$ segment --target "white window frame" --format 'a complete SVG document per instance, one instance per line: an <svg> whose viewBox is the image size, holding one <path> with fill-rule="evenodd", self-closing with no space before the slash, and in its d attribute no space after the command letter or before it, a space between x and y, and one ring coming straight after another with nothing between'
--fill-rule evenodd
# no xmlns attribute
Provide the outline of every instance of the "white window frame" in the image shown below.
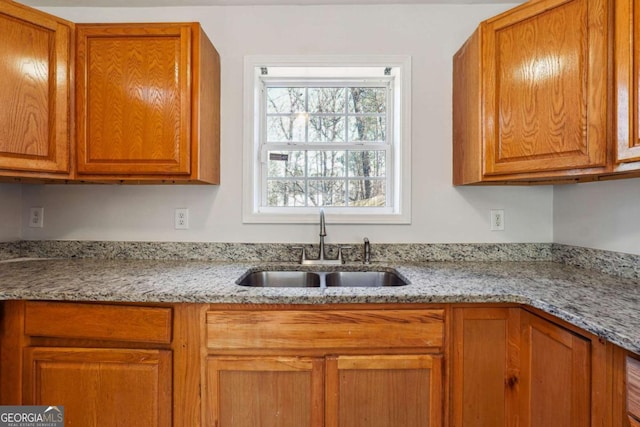
<svg viewBox="0 0 640 427"><path fill-rule="evenodd" d="M411 83L411 58L407 56L386 55L362 56L273 56L253 55L244 57L244 119L243 174L243 223L314 223L318 221L318 207L263 207L263 195L261 190L266 178L261 162L265 161L261 140L264 110L260 102L263 85L263 77L260 71L262 67L332 67L390 67L394 72L392 109L389 113L393 115L392 126L388 129L387 137L390 141L387 160L393 172L386 177L388 193L392 202L386 207L324 207L327 220L333 223L360 224L407 224L411 222ZM383 146L371 144L370 149L381 150ZM304 149L312 149L314 145L305 145ZM338 149L345 149L344 145Z"/></svg>

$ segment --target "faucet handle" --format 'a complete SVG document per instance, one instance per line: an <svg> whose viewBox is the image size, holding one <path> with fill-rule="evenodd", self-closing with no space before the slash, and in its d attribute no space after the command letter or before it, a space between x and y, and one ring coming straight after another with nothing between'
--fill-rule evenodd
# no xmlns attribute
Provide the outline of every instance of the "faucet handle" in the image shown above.
<svg viewBox="0 0 640 427"><path fill-rule="evenodd" d="M301 251L300 262L301 263L306 260L306 255L305 248L301 246L293 246L292 249Z"/></svg>
<svg viewBox="0 0 640 427"><path fill-rule="evenodd" d="M337 260L342 261L340 262L344 263L343 254L343 250L348 249L346 250L353 249L353 247L351 246L338 246L338 255Z"/></svg>

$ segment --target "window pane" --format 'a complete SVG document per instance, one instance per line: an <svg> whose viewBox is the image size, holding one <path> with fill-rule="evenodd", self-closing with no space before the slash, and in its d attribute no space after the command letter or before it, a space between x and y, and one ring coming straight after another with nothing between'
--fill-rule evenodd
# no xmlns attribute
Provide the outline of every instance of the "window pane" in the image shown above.
<svg viewBox="0 0 640 427"><path fill-rule="evenodd" d="M293 87L287 88L277 88L269 87L267 90L267 113L290 113L305 112L304 93L304 88L297 88Z"/></svg>
<svg viewBox="0 0 640 427"><path fill-rule="evenodd" d="M358 180L349 180L349 206L369 206L382 207L386 205L386 180L375 180L362 179Z"/></svg>
<svg viewBox="0 0 640 427"><path fill-rule="evenodd" d="M295 177L304 176L305 170L305 151L268 151L268 177Z"/></svg>
<svg viewBox="0 0 640 427"><path fill-rule="evenodd" d="M386 89L384 88L364 87L366 88L349 88L348 95L348 108L350 113L384 113L386 110Z"/></svg>
<svg viewBox="0 0 640 427"><path fill-rule="evenodd" d="M351 177L386 177L386 151L350 151L348 159L348 175Z"/></svg>
<svg viewBox="0 0 640 427"><path fill-rule="evenodd" d="M282 180L267 180L267 206L274 207L288 207L305 206L304 185L304 181Z"/></svg>
<svg viewBox="0 0 640 427"><path fill-rule="evenodd" d="M345 151L308 151L308 172L310 177L345 177Z"/></svg>
<svg viewBox="0 0 640 427"><path fill-rule="evenodd" d="M378 142L385 142L385 117L349 117L349 141Z"/></svg>
<svg viewBox="0 0 640 427"><path fill-rule="evenodd" d="M267 142L305 142L305 134L306 114L298 114L300 115L287 116L267 117Z"/></svg>
<svg viewBox="0 0 640 427"><path fill-rule="evenodd" d="M309 142L344 142L345 138L345 117L325 116L321 117L315 116L310 117L309 130Z"/></svg>
<svg viewBox="0 0 640 427"><path fill-rule="evenodd" d="M308 206L345 206L345 180L309 180Z"/></svg>
<svg viewBox="0 0 640 427"><path fill-rule="evenodd" d="M309 104L309 113L344 113L345 109L345 88L308 88Z"/></svg>

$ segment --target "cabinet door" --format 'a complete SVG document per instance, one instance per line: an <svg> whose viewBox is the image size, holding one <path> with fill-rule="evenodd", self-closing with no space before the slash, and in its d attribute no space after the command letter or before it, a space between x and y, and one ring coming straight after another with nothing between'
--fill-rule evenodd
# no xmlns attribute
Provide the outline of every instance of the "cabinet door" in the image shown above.
<svg viewBox="0 0 640 427"><path fill-rule="evenodd" d="M520 402L521 400L521 426L526 427L544 426L549 427L582 427L590 425L591 365L591 356L590 341L543 319L524 311L521 315L522 325Z"/></svg>
<svg viewBox="0 0 640 427"><path fill-rule="evenodd" d="M77 52L78 173L112 175L125 174L186 175L190 174L191 104L192 27L188 24L146 24L142 25L77 25Z"/></svg>
<svg viewBox="0 0 640 427"><path fill-rule="evenodd" d="M616 40L615 51L617 134L617 163L640 162L640 26L640 6L633 0L616 0ZM620 168L637 168L637 165L621 165Z"/></svg>
<svg viewBox="0 0 640 427"><path fill-rule="evenodd" d="M69 173L70 125L70 43L73 30L72 25L40 12L11 2L1 1L0 6L0 65L0 110L0 169L28 172L25 176L33 176L33 173Z"/></svg>
<svg viewBox="0 0 640 427"><path fill-rule="evenodd" d="M55 348L27 348L25 352L24 391L24 405L59 405L65 407L65 425L70 427L149 426L171 426L172 401L171 352L156 350Z"/></svg>
<svg viewBox="0 0 640 427"><path fill-rule="evenodd" d="M494 427L515 426L518 413L517 395L519 378L520 336L519 320L520 308L458 308L453 311L454 324L453 337L451 400L452 404L452 426L457 427Z"/></svg>
<svg viewBox="0 0 640 427"><path fill-rule="evenodd" d="M605 0L542 0L531 2L486 22L483 44L484 82L484 175L498 175L579 169L606 166L607 82L607 31L608 15Z"/></svg>
<svg viewBox="0 0 640 427"><path fill-rule="evenodd" d="M206 425L220 427L305 427L323 427L323 384L324 362L322 358L299 357L209 357L207 364L207 382L205 400L208 419Z"/></svg>
<svg viewBox="0 0 640 427"><path fill-rule="evenodd" d="M333 356L327 358L326 407L327 427L383 427L396 426L411 427L442 426L442 357L433 355L390 355L388 356Z"/></svg>

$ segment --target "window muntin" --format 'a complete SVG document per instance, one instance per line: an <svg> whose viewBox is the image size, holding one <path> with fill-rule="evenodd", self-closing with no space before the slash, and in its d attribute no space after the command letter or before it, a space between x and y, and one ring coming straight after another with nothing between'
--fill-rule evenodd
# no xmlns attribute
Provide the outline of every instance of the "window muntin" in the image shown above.
<svg viewBox="0 0 640 427"><path fill-rule="evenodd" d="M261 140L261 155L263 159L262 206L268 208L322 207L373 208L385 208L391 205L390 189L391 181L387 169L388 160L392 154L389 128L393 97L393 78L361 80L341 79L305 82L263 78L263 130Z"/></svg>

